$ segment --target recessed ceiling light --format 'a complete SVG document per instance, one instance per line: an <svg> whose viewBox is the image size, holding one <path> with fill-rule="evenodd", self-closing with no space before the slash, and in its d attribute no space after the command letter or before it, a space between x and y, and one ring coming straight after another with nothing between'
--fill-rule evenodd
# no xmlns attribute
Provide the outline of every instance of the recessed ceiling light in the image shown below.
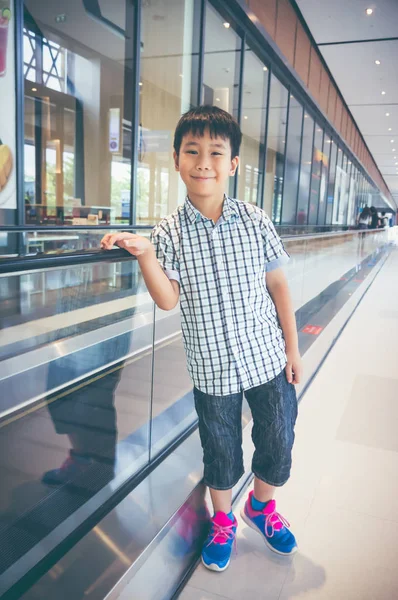
<svg viewBox="0 0 398 600"><path fill-rule="evenodd" d="M143 83L141 82L139 82L139 86L143 86Z"/></svg>
<svg viewBox="0 0 398 600"><path fill-rule="evenodd" d="M394 143L394 140L390 140L391 143Z"/></svg>
<svg viewBox="0 0 398 600"><path fill-rule="evenodd" d="M388 130L389 131L391 131L392 130L391 126Z"/></svg>
<svg viewBox="0 0 398 600"><path fill-rule="evenodd" d="M381 94L384 95L387 93L384 91L382 91Z"/></svg>
<svg viewBox="0 0 398 600"><path fill-rule="evenodd" d="M396 149L392 149L392 150L394 153Z"/></svg>
<svg viewBox="0 0 398 600"><path fill-rule="evenodd" d="M373 9L372 8L368 8L366 9L366 13L368 16L372 15L373 11Z"/></svg>
<svg viewBox="0 0 398 600"><path fill-rule="evenodd" d="M381 61L379 60L375 60L375 64L378 65L382 64L381 63Z"/></svg>
<svg viewBox="0 0 398 600"><path fill-rule="evenodd" d="M230 27L230 23L229 22L225 22L223 23L224 27L228 29Z"/></svg>
<svg viewBox="0 0 398 600"><path fill-rule="evenodd" d="M244 116L244 119L248 119L248 116Z"/></svg>
<svg viewBox="0 0 398 600"><path fill-rule="evenodd" d="M385 116L388 116L386 117L390 116L390 113L386 112L388 113L385 113Z"/></svg>
<svg viewBox="0 0 398 600"><path fill-rule="evenodd" d="M267 71L268 70L266 66L264 66L263 69L263 71Z"/></svg>
<svg viewBox="0 0 398 600"><path fill-rule="evenodd" d="M32 91L35 92L37 91L37 88L32 88Z"/></svg>
<svg viewBox="0 0 398 600"><path fill-rule="evenodd" d="M398 165L398 162L396 162L395 165Z"/></svg>
<svg viewBox="0 0 398 600"><path fill-rule="evenodd" d="M216 100L218 103L220 100L220 98L217 97Z"/></svg>

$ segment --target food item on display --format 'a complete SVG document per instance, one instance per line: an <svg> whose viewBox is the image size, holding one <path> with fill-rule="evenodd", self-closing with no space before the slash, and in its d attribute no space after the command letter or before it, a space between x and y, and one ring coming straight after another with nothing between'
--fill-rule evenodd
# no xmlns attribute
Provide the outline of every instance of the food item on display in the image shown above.
<svg viewBox="0 0 398 600"><path fill-rule="evenodd" d="M3 144L0 139L0 193L4 189L7 183L12 169L13 161L12 154L10 149L7 145Z"/></svg>
<svg viewBox="0 0 398 600"><path fill-rule="evenodd" d="M0 76L4 76L6 72L7 52L7 46L8 34L9 22L11 18L11 11L9 6L5 6L1 7L2 2L0 2Z"/></svg>

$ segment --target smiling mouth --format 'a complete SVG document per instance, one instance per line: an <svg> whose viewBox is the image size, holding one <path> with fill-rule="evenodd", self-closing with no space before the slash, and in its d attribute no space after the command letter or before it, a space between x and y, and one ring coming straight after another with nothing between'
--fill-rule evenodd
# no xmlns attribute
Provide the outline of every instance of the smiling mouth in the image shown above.
<svg viewBox="0 0 398 600"><path fill-rule="evenodd" d="M214 179L214 177L204 177L192 176L192 178L194 178L196 180L202 181L207 180Z"/></svg>

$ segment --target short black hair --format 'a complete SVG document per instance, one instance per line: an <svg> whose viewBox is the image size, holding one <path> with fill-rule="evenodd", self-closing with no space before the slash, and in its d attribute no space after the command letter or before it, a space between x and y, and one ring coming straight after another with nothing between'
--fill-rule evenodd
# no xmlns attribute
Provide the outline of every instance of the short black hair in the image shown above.
<svg viewBox="0 0 398 600"><path fill-rule="evenodd" d="M183 138L188 132L195 136L203 137L205 130L209 131L211 138L220 137L225 140L229 140L231 147L232 158L239 155L239 150L242 138L242 134L239 125L235 119L227 112L218 107L210 105L203 105L194 108L183 114L178 123L175 131L174 140L174 150L178 156Z"/></svg>

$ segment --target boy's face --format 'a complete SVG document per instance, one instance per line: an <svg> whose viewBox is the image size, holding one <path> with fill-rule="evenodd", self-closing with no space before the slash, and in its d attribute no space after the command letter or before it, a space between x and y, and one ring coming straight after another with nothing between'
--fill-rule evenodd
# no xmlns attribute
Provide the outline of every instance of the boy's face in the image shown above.
<svg viewBox="0 0 398 600"><path fill-rule="evenodd" d="M222 198L226 188L226 183L229 177L234 175L239 161L238 157L231 157L231 146L229 141L219 137L211 138L209 131L205 130L203 137L194 136L189 133L183 137L180 149L179 156L174 152L175 167L185 184L191 198Z"/></svg>

